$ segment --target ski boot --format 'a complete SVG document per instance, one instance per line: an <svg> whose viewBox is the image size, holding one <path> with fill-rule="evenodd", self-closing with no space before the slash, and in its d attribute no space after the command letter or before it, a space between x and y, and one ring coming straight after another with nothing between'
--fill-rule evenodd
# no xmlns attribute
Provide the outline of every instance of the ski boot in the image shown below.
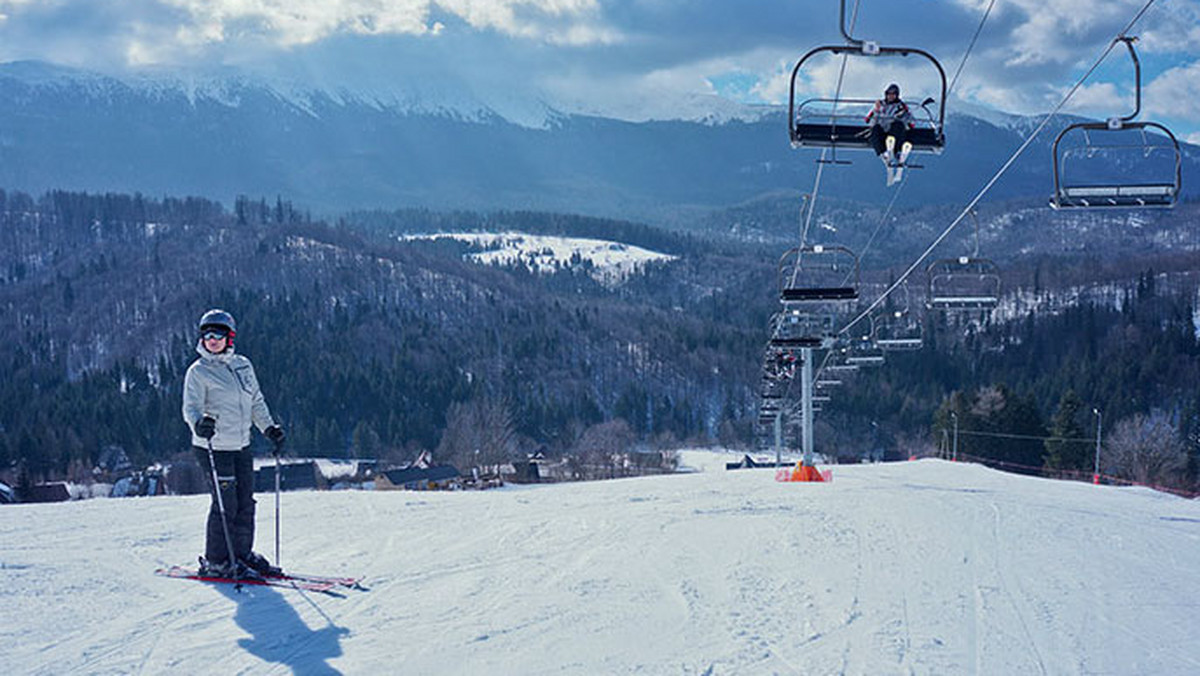
<svg viewBox="0 0 1200 676"><path fill-rule="evenodd" d="M198 574L202 577L207 577L244 580L263 580L264 576L240 561L236 565L232 565L228 562L210 562L203 557L199 557L199 564Z"/></svg>
<svg viewBox="0 0 1200 676"><path fill-rule="evenodd" d="M262 577L279 577L283 576L283 572L279 567L271 565L269 561L263 556L255 552L251 552L240 558L239 562L247 568L253 571Z"/></svg>

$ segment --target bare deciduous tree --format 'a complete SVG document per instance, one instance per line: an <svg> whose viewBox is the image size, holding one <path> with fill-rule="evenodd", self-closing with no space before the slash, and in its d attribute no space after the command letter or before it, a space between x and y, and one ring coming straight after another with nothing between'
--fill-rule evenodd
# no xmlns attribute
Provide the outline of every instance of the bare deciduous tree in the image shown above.
<svg viewBox="0 0 1200 676"><path fill-rule="evenodd" d="M1148 484L1174 484L1178 478L1186 460L1182 441L1165 413L1157 411L1148 416L1139 413L1120 421L1115 427L1105 443L1102 457L1103 467L1106 472L1118 477Z"/></svg>
<svg viewBox="0 0 1200 676"><path fill-rule="evenodd" d="M583 478L603 478L615 475L617 468L616 464L618 457L627 452L633 444L636 438L634 432L625 420L619 418L611 421L594 425L585 430L575 447L574 455L579 464Z"/></svg>
<svg viewBox="0 0 1200 676"><path fill-rule="evenodd" d="M457 402L451 405L447 413L447 428L435 452L435 457L439 463L450 463L460 468L495 466L513 460L517 451L517 435L510 407L505 400L492 398L476 398L465 402Z"/></svg>

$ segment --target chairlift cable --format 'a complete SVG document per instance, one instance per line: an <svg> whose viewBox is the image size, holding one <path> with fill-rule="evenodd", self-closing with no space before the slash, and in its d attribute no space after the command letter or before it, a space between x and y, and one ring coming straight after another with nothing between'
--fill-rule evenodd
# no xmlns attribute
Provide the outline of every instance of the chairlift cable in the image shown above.
<svg viewBox="0 0 1200 676"><path fill-rule="evenodd" d="M802 248L807 244L807 239L819 191L827 149L823 148L814 183L814 187L809 201L808 210L801 233L800 244ZM841 90L844 82L844 75L848 62L849 54L843 54L837 84L835 89L833 109L834 115L834 122L836 126L836 110L840 97ZM849 30L853 33L861 0L855 0L854 8L852 13ZM799 268L799 257L796 264Z"/></svg>
<svg viewBox="0 0 1200 676"><path fill-rule="evenodd" d="M1093 437L1077 437L1043 436L1012 433L990 432L966 430L959 429L958 435L998 438L1019 439L1064 442L1084 442L1093 443L1097 440Z"/></svg>
<svg viewBox="0 0 1200 676"><path fill-rule="evenodd" d="M864 258L869 250L882 227L887 221L900 193L906 183L902 181L894 192L890 202L863 249L859 257L860 263ZM849 271L843 282L843 285L847 283L850 278L851 273Z"/></svg>
<svg viewBox="0 0 1200 676"><path fill-rule="evenodd" d="M995 3L995 0L991 0L988 5L963 57L953 77L949 88L947 91L947 98L949 98L952 92L970 54L977 41Z"/></svg>
<svg viewBox="0 0 1200 676"><path fill-rule="evenodd" d="M1157 0L1148 0L1143 7L1118 35L1118 39L1111 40L1099 57L1050 112L1044 118L1028 137L975 196L952 222L910 266L901 276L861 313L838 332L844 334L865 318L909 277L949 235L1032 143L1049 123L1074 95L1111 52L1121 37L1127 33L1153 4Z"/></svg>

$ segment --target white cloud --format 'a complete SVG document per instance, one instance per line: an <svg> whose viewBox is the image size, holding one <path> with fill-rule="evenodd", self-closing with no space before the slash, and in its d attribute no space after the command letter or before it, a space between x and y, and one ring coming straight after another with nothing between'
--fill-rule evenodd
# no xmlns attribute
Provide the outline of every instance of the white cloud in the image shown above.
<svg viewBox="0 0 1200 676"><path fill-rule="evenodd" d="M160 0L186 13L189 21L179 27L178 38L187 45L202 45L256 36L286 47L309 44L340 34L377 35L414 35L439 34L445 25L429 20L435 10L456 16L474 29L496 31L506 35L556 44L586 44L614 42L617 38L616 32L596 23L598 8L596 0Z"/></svg>
<svg viewBox="0 0 1200 676"><path fill-rule="evenodd" d="M165 4L182 10L190 20L179 27L177 36L184 44L197 45L222 42L252 35L264 37L284 46L308 44L337 33L378 34L423 34L429 30L426 24L430 4L423 0L165 0Z"/></svg>
<svg viewBox="0 0 1200 676"><path fill-rule="evenodd" d="M1197 110L1196 104L1200 99L1200 60L1165 71L1144 87L1144 105L1147 116L1155 115L1184 118L1195 118Z"/></svg>
<svg viewBox="0 0 1200 676"><path fill-rule="evenodd" d="M1017 25L1011 31L1009 46L1013 56L1007 61L1011 65L1068 64L1078 60L1080 47L1107 41L1132 18L1144 0L1111 0L1104 2L1093 0L1011 0L1006 3L998 3L997 11L1001 14L1008 14L1011 21L1015 19Z"/></svg>
<svg viewBox="0 0 1200 676"><path fill-rule="evenodd" d="M1139 49L1149 53L1176 52L1195 53L1200 41L1200 3L1195 0L1175 0L1170 2L1160 3L1147 18L1147 23L1138 34L1140 36Z"/></svg>
<svg viewBox="0 0 1200 676"><path fill-rule="evenodd" d="M1086 84L1077 89L1068 103L1064 106L1063 110L1074 113L1083 114L1106 119L1110 117L1124 115L1133 111L1134 104L1132 91L1127 91L1127 98L1114 83L1101 82L1093 84ZM1063 91L1062 96L1067 92Z"/></svg>

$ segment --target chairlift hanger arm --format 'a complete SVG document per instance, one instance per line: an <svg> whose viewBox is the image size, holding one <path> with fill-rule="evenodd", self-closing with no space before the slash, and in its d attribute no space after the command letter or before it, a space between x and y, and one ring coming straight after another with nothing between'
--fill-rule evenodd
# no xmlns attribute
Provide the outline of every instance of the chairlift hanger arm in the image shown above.
<svg viewBox="0 0 1200 676"><path fill-rule="evenodd" d="M1133 61L1135 72L1135 110L1129 115L1118 118L1122 123L1126 122L1130 122L1137 118L1140 112L1141 92L1140 61L1133 45L1137 37L1121 35L1114 39L1114 42L1119 41L1124 42Z"/></svg>

